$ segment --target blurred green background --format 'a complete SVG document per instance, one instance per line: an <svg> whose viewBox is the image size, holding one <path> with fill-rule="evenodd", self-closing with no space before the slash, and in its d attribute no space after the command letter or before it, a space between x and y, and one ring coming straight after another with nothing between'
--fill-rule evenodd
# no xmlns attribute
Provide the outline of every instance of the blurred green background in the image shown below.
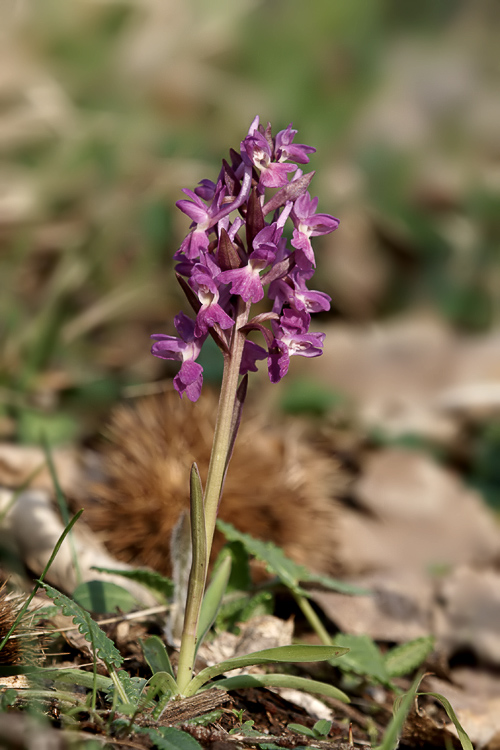
<svg viewBox="0 0 500 750"><path fill-rule="evenodd" d="M149 354L149 333L172 332L172 318L185 303L172 278L172 256L189 223L174 205L184 187L193 188L202 177L214 178L230 147L238 147L256 113L276 131L292 122L299 131L297 140L317 147L310 166L318 172L311 191L319 197L319 208L342 219L336 234L318 240L319 269L315 286L333 295L333 308L327 319L365 322L390 318L407 310L431 309L461 332L483 332L498 323L500 292L500 57L498 53L500 6L496 0L421 0L235 0L14 0L3 4L0 55L0 227L1 261L0 334L2 353L0 376L0 423L2 438L36 440L42 426L56 442L91 434L109 408L128 388L160 379L172 371Z"/></svg>

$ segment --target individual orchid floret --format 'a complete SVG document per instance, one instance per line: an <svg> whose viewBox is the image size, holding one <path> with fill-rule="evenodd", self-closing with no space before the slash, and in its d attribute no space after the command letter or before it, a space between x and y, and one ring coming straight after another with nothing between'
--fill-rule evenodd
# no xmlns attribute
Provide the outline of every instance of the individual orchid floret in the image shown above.
<svg viewBox="0 0 500 750"><path fill-rule="evenodd" d="M331 298L325 293L308 289L305 281L313 276L313 271L303 271L295 266L286 277L273 281L270 285L268 293L269 298L274 300L273 311L278 313L283 307L286 304L298 311L304 311L310 314L322 311L328 311L330 308Z"/></svg>
<svg viewBox="0 0 500 750"><path fill-rule="evenodd" d="M219 303L219 291L218 284L215 279L218 274L214 273L215 263L210 263L211 267L200 263L194 266L190 279L190 286L196 294L201 305L196 317L195 336L201 336L206 334L211 327L217 325L224 330L231 328L234 324L234 320L224 311Z"/></svg>
<svg viewBox="0 0 500 750"><path fill-rule="evenodd" d="M303 311L297 311L285 308L278 324L273 320L274 340L269 348L268 369L270 380L274 383L278 382L287 374L291 356L316 357L322 355L323 342L325 337L325 333L308 333L310 318L309 314Z"/></svg>
<svg viewBox="0 0 500 750"><path fill-rule="evenodd" d="M282 228L274 224L265 227L255 236L253 243L254 250L250 253L246 266L224 271L218 276L218 280L224 283L231 283L231 294L237 294L246 302L256 303L263 299L264 291L260 276L260 272L275 260L279 242L281 238Z"/></svg>
<svg viewBox="0 0 500 750"><path fill-rule="evenodd" d="M183 189L184 193L189 196L191 200L182 199L176 203L178 208L192 219L194 227L184 240L176 255L176 259L183 255L191 260L200 258L207 251L209 244L209 238L208 233L219 210L221 201L225 193L225 187L219 184L213 188L212 202L207 206L196 191L192 191L188 189ZM197 191L209 195L211 191L211 186L205 184Z"/></svg>
<svg viewBox="0 0 500 750"><path fill-rule="evenodd" d="M298 131L293 129L291 123L287 129L277 133L275 140L275 151L278 162L287 159L299 163L304 164L309 162L309 158L308 154L316 152L316 148L302 144L293 144L293 140Z"/></svg>
<svg viewBox="0 0 500 750"><path fill-rule="evenodd" d="M174 378L173 383L175 388L182 398L185 392L189 400L196 401L200 396L203 380L203 367L195 361L199 355L207 335L195 336L195 322L182 312L174 318L174 325L180 337L161 334L154 334L150 337L155 340L151 350L152 354L158 358L183 362L180 371Z"/></svg>
<svg viewBox="0 0 500 750"><path fill-rule="evenodd" d="M313 249L311 244L310 237L327 234L335 230L339 223L338 219L330 215L322 213L316 214L318 198L311 199L310 194L306 192L296 199L291 215L295 227L291 244L297 250L296 257L296 264L302 269L307 270L316 265Z"/></svg>
<svg viewBox="0 0 500 750"><path fill-rule="evenodd" d="M259 186L263 188L267 187L272 188L282 187L286 185L288 181L288 173L296 171L296 164L286 164L273 161L273 147L266 138L259 130L255 130L253 133L248 135L241 144L241 153L244 161L260 170L260 175Z"/></svg>

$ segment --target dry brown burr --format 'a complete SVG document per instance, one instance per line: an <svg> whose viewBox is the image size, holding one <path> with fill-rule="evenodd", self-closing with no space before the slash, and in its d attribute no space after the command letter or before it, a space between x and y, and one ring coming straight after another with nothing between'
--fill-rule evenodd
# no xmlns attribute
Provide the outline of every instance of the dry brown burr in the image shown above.
<svg viewBox="0 0 500 750"><path fill-rule="evenodd" d="M95 488L94 500L86 512L86 519L93 529L99 532L109 550L119 558L135 565L147 565L166 575L171 573L169 542L180 513L189 506L189 472L193 461L197 462L203 482L207 472L216 414L217 402L213 394L205 393L194 405L173 391L158 396L143 398L133 405L121 405L116 409L106 432L107 442L103 448L105 480ZM338 470L333 460L311 448L297 423L272 428L266 425L262 414L245 410L225 484L219 516L240 530L260 539L272 541L283 548L290 557L316 571L331 572L335 571L335 539L337 507L333 497L338 486ZM216 531L213 554L217 554L224 542L223 536Z"/></svg>

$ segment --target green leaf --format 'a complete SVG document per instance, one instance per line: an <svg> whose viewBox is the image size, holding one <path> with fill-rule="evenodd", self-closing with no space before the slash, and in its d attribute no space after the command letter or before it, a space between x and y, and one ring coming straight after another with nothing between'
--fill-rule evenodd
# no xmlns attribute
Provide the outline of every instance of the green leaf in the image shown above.
<svg viewBox="0 0 500 750"><path fill-rule="evenodd" d="M94 644L96 655L104 661L118 668L123 662L123 658L113 643L90 616L82 607L72 600L46 583L41 584L47 594L60 608L63 614L72 618L79 631L85 638L89 642Z"/></svg>
<svg viewBox="0 0 500 750"><path fill-rule="evenodd" d="M177 684L173 676L167 672L156 672L148 682L148 700L160 693L169 696L178 694L178 689Z"/></svg>
<svg viewBox="0 0 500 750"><path fill-rule="evenodd" d="M317 737L326 737L330 732L332 726L332 722L328 720L324 719L320 719L315 723L313 727L313 731Z"/></svg>
<svg viewBox="0 0 500 750"><path fill-rule="evenodd" d="M148 735L154 746L159 750L202 750L201 745L190 735L178 729L171 727L145 728L136 728L137 733Z"/></svg>
<svg viewBox="0 0 500 750"><path fill-rule="evenodd" d="M317 574L305 569L308 577L300 579L305 582L318 583L324 587L344 594L358 596L365 596L373 594L370 590L336 579L330 577L326 575Z"/></svg>
<svg viewBox="0 0 500 750"><path fill-rule="evenodd" d="M431 692L426 692L424 693L419 693L416 695L431 696L438 700L443 706L449 718L453 723L457 731L463 750L473 750L473 746L469 737L459 722L457 717L449 701L442 694Z"/></svg>
<svg viewBox="0 0 500 750"><path fill-rule="evenodd" d="M329 577L311 573L307 568L294 562L284 554L283 550L271 542L266 542L256 539L249 535L239 531L230 524L219 519L217 523L218 528L222 531L228 541L233 542L240 541L250 554L265 563L268 571L279 578L282 583L295 593L304 596L310 595L299 586L299 582L317 582L333 590L348 594L368 594L366 590Z"/></svg>
<svg viewBox="0 0 500 750"><path fill-rule="evenodd" d="M132 677L125 670L121 670L115 673L119 682L125 698L126 695L128 703L120 702L120 712L124 712L124 705L133 707L129 714L133 714L136 709L147 682L144 678L138 677ZM112 702L114 693L118 688L113 681L110 689L107 693L106 697L109 702Z"/></svg>
<svg viewBox="0 0 500 750"><path fill-rule="evenodd" d="M242 657L235 657L202 670L190 682L186 691L186 697L194 695L200 687L214 677L233 669L261 664L268 664L280 662L286 662L307 663L332 659L346 653L347 649L334 646L292 645L256 651Z"/></svg>
<svg viewBox="0 0 500 750"><path fill-rule="evenodd" d="M42 668L36 672L36 677L43 680L52 680L57 683L72 684L81 686L92 689L94 682L94 677L93 673L73 668L56 669ZM96 686L98 690L109 691L113 685L113 681L108 677L96 674Z"/></svg>
<svg viewBox="0 0 500 750"><path fill-rule="evenodd" d="M234 735L238 734L247 737L258 737L262 735L262 732L254 729L254 720L247 720L240 725L230 730L229 734Z"/></svg>
<svg viewBox="0 0 500 750"><path fill-rule="evenodd" d="M215 687L226 690L238 689L250 687L282 687L291 688L305 692L321 695L339 700L345 703L349 703L350 699L344 692L330 684L310 679L286 674L272 673L273 674L255 675L244 674L226 678L217 681L209 687Z"/></svg>
<svg viewBox="0 0 500 750"><path fill-rule="evenodd" d="M225 594L232 566L232 559L229 554L222 561L213 574L209 585L203 598L197 630L197 640L196 651L197 651L214 622L221 605L224 594Z"/></svg>
<svg viewBox="0 0 500 750"><path fill-rule="evenodd" d="M291 723L287 725L287 729L299 734L313 738L316 738L317 736L313 730L301 724Z"/></svg>
<svg viewBox="0 0 500 750"><path fill-rule="evenodd" d="M343 657L342 662L338 665L341 670L349 670L359 675L374 679L384 684L390 684L390 678L385 665L384 658L380 650L374 642L369 636L365 635L338 634L332 639L332 643L349 649L349 652Z"/></svg>
<svg viewBox="0 0 500 750"><path fill-rule="evenodd" d="M299 586L299 581L307 577L308 572L304 567L299 565L285 556L282 550L271 542L265 542L255 539L249 535L238 531L230 524L219 519L217 523L218 528L222 531L228 541L238 541L242 543L249 553L266 564L268 571L277 576L281 581L285 585L292 590L307 596L307 593L301 590Z"/></svg>
<svg viewBox="0 0 500 750"><path fill-rule="evenodd" d="M196 716L183 722L185 724L193 726L207 726L212 723L218 722L224 713L224 709L215 709L199 716Z"/></svg>
<svg viewBox="0 0 500 750"><path fill-rule="evenodd" d="M402 696L400 701L395 702L394 706L397 707L391 720L384 733L381 744L373 750L393 750L397 747L402 729L405 721L414 701L418 687L422 679L422 674L418 674L407 693Z"/></svg>
<svg viewBox="0 0 500 750"><path fill-rule="evenodd" d="M252 588L252 580L249 562L249 554L241 542L227 542L220 554L230 554L233 562L230 578L228 583L227 592L238 591L246 592Z"/></svg>
<svg viewBox="0 0 500 750"><path fill-rule="evenodd" d="M139 602L124 588L112 582L99 580L93 580L81 584L73 591L73 599L85 609L96 614L101 614L112 613L116 611L128 612L137 607Z"/></svg>
<svg viewBox="0 0 500 750"><path fill-rule="evenodd" d="M141 641L144 656L153 674L160 672L165 672L169 674L174 678L175 676L171 664L167 650L162 640L156 635L148 637L145 641Z"/></svg>
<svg viewBox="0 0 500 750"><path fill-rule="evenodd" d="M162 575L155 571L143 569L123 570L124 569L105 568L94 566L91 569L104 573L115 575L119 575L142 585L161 595L161 597L168 600L172 596L174 589L174 584L172 580Z"/></svg>
<svg viewBox="0 0 500 750"><path fill-rule="evenodd" d="M384 657L385 667L390 678L403 676L413 671L420 666L433 650L434 646L434 638L430 636L418 638L395 647L387 652Z"/></svg>
<svg viewBox="0 0 500 750"><path fill-rule="evenodd" d="M274 598L271 592L263 590L259 592L250 598L244 594L236 599L224 601L219 611L216 621L217 629L233 632L237 626L237 623L245 622L254 616L274 613Z"/></svg>

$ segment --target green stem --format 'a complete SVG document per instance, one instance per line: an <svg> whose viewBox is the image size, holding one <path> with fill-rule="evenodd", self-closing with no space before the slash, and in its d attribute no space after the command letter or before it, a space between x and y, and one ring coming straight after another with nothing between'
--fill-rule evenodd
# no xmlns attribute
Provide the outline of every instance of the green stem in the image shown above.
<svg viewBox="0 0 500 750"><path fill-rule="evenodd" d="M236 319L230 352L225 358L223 377L220 394L218 412L211 455L204 496L206 536L207 542L207 560L210 555L220 499L232 434L232 423L239 377L239 372L246 336L238 330L247 323L249 314L249 304L239 310Z"/></svg>
<svg viewBox="0 0 500 750"><path fill-rule="evenodd" d="M196 638L199 616L205 590L208 564L210 556L218 510L231 442L233 427L233 416L236 400L240 367L246 336L238 330L248 322L250 305L242 304L238 309L229 353L224 356L224 369L216 424L203 502L204 532L200 523L193 524L192 516L193 551L204 546L204 566L200 560L200 555L193 554L193 560L191 569L177 675L177 683L180 695L185 694L192 677L197 645ZM197 538L202 532L205 537L203 546Z"/></svg>
<svg viewBox="0 0 500 750"><path fill-rule="evenodd" d="M332 641L331 637L326 630L317 614L311 605L308 599L302 595L292 592L295 599L310 625L315 632L319 637L321 641L324 645L331 645Z"/></svg>

